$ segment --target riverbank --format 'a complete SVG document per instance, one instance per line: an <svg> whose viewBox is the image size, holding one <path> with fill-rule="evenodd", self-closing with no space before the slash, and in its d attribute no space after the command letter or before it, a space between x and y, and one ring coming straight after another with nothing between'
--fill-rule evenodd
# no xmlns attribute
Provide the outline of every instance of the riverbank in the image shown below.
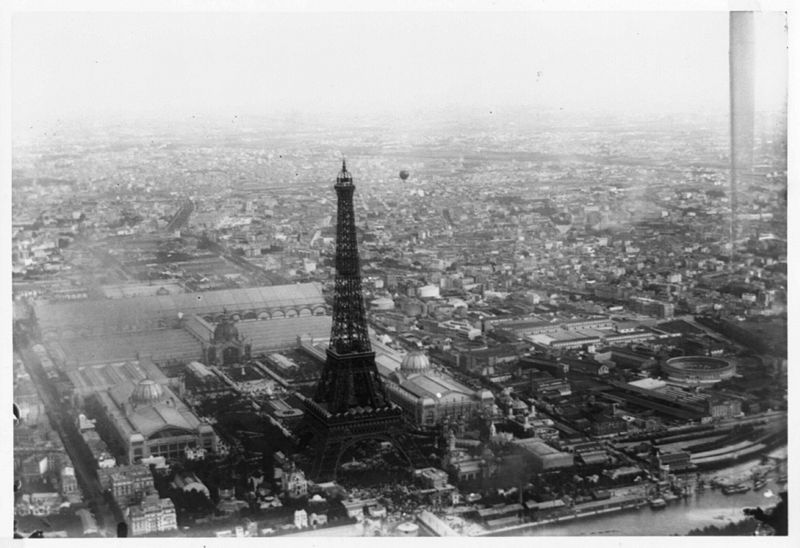
<svg viewBox="0 0 800 548"><path fill-rule="evenodd" d="M787 485L777 480L783 474L778 463L764 464L759 460L752 460L733 467L711 473L703 473L691 480L693 486L688 496L672 500L662 509L651 508L647 501L648 485L639 485L615 490L606 507L587 512L582 504L571 508L567 514L490 530L484 528L474 536L569 536L592 535L632 536L643 535L687 535L690 531L712 526L721 528L745 519L743 510L760 506L764 510L773 508L780 500L778 493L787 489ZM746 492L726 495L719 489L696 489L698 479L710 485L714 482L731 484L749 482L750 489ZM765 479L765 483L758 489L753 489L752 479L754 472ZM785 449L780 448L769 454L778 461L785 456Z"/></svg>
<svg viewBox="0 0 800 548"><path fill-rule="evenodd" d="M632 510L638 510L648 503L643 497L617 497L624 500L613 500L601 501L605 504L600 507L590 502L584 505L577 505L572 508L572 513L562 515L494 530L481 532L478 536L507 536L520 534L532 528L562 524L576 520Z"/></svg>

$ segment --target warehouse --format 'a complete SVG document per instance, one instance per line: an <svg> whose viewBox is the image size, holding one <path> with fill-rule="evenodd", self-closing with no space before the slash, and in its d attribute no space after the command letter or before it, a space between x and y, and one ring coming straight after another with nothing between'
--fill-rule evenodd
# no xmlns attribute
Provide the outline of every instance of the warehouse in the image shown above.
<svg viewBox="0 0 800 548"><path fill-rule="evenodd" d="M513 440L513 444L521 449L526 460L531 463L535 472L544 472L572 467L574 464L574 458L572 454L562 452L548 445L542 440L535 438Z"/></svg>

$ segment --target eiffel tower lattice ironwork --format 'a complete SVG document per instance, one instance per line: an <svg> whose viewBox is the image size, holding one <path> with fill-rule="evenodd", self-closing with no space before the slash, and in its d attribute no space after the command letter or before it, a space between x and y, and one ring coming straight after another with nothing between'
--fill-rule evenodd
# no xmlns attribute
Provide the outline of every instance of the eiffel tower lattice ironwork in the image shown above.
<svg viewBox="0 0 800 548"><path fill-rule="evenodd" d="M335 275L331 336L322 375L313 398L306 399L306 426L311 435L309 449L313 451L310 475L316 482L334 479L341 455L355 444L365 440L389 441L414 466L425 466L425 459L409 435L401 408L391 402L377 369L374 354L369 339L362 288L353 201L354 189L353 181L344 161L334 187L338 196L337 213Z"/></svg>

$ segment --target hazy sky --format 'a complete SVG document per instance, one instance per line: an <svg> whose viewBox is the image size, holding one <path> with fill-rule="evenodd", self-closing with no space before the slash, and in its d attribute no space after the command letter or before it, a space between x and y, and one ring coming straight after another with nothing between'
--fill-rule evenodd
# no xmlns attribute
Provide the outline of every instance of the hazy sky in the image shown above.
<svg viewBox="0 0 800 548"><path fill-rule="evenodd" d="M728 16L727 12L625 13L491 13L15 13L12 20L12 104L15 124L56 117L101 116L111 113L200 114L267 113L289 109L308 111L390 111L425 106L433 109L453 105L485 108L524 105L558 108L648 111L726 111L728 103ZM757 18L758 96L772 104L785 88L785 38L782 13Z"/></svg>

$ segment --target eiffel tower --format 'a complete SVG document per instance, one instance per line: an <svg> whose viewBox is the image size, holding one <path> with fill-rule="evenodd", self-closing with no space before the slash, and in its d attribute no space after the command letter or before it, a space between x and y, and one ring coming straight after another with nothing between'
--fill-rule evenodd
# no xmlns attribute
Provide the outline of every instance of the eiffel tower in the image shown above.
<svg viewBox="0 0 800 548"><path fill-rule="evenodd" d="M316 481L334 480L342 453L363 440L389 441L412 466L422 467L426 465L424 457L409 434L401 408L391 402L376 367L375 358L369 339L361 280L353 202L354 186L344 160L334 186L338 197L335 264L336 268L331 336L322 375L313 398L305 400L306 414L306 430L312 434L308 448L313 452L310 477Z"/></svg>

